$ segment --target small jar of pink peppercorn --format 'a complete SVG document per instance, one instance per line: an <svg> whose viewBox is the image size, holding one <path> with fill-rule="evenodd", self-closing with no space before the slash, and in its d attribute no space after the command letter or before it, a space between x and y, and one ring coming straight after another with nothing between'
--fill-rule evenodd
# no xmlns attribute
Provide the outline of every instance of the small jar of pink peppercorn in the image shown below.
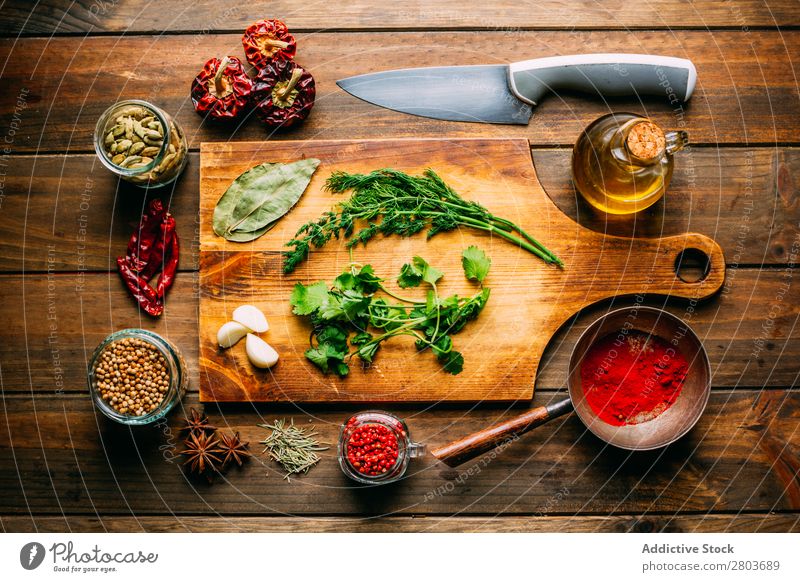
<svg viewBox="0 0 800 582"><path fill-rule="evenodd" d="M408 429L404 421L387 412L374 410L357 413L351 417L342 425L338 445L338 457L341 468L347 476L355 481L366 484L384 484L399 480L405 474L411 458L423 456L426 446L411 441Z"/></svg>

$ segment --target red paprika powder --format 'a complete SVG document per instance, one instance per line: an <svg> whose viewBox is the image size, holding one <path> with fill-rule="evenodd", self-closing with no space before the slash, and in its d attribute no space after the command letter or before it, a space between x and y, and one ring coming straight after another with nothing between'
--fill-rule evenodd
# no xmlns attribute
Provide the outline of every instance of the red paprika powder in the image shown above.
<svg viewBox="0 0 800 582"><path fill-rule="evenodd" d="M635 331L611 334L601 339L590 348L582 361L580 373L583 390L587 401L592 409L603 421L616 426L636 424L651 420L665 411L677 400L688 372L688 364L684 356L668 342L658 337Z"/></svg>

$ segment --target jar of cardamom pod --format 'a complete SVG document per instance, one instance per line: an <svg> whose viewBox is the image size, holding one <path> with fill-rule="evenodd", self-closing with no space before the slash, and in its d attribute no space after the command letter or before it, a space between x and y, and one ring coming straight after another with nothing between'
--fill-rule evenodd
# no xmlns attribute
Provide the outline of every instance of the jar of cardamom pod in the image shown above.
<svg viewBox="0 0 800 582"><path fill-rule="evenodd" d="M144 187L160 187L171 183L178 177L186 165L188 149L184 131L166 112L151 103L141 100L126 100L109 107L100 117L95 130L94 141L95 151L103 164L122 179Z"/></svg>

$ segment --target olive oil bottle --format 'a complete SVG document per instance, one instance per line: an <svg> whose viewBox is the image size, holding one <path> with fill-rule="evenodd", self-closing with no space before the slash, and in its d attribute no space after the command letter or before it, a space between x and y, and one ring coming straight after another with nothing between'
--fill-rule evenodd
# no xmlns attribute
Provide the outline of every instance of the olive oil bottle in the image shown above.
<svg viewBox="0 0 800 582"><path fill-rule="evenodd" d="M646 209L661 198L669 184L673 171L673 154L688 145L688 137L685 131L665 131L649 119L630 113L612 113L597 119L585 129L574 146L572 160L572 170L575 186L582 195L593 207L610 214L630 214Z"/></svg>

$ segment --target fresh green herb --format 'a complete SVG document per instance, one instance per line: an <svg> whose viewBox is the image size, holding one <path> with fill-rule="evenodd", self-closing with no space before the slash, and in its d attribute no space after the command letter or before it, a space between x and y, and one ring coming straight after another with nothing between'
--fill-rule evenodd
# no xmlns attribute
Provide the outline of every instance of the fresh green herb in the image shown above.
<svg viewBox="0 0 800 582"><path fill-rule="evenodd" d="M289 480L290 475L300 473L307 473L312 466L319 462L320 458L317 453L328 449L328 446L323 446L314 438L317 434L312 426L309 433L305 428L296 427L292 420L287 427L285 420L277 420L272 424L259 424L260 427L272 430L272 433L264 440L260 442L266 446L263 452L267 452L272 459L282 465L287 472L284 478Z"/></svg>
<svg viewBox="0 0 800 582"><path fill-rule="evenodd" d="M320 161L312 158L290 163L265 163L254 167L240 175L229 187L218 202L213 215L213 229L216 234L233 242L246 242L256 239L272 228L297 202L307 187Z"/></svg>
<svg viewBox="0 0 800 582"><path fill-rule="evenodd" d="M462 265L467 279L483 282L490 269L491 261L482 250L473 245L464 250L462 254Z"/></svg>
<svg viewBox="0 0 800 582"><path fill-rule="evenodd" d="M398 278L398 284L401 288L418 287L423 280L433 286L443 275L443 273L433 268L422 258L415 256L410 264L404 264L401 270L400 276Z"/></svg>
<svg viewBox="0 0 800 582"><path fill-rule="evenodd" d="M286 245L293 248L285 255L284 272L289 274L307 257L312 248L321 248L334 237L342 236L349 239L347 246L352 247L360 243L366 243L378 234L409 236L426 229L428 239L441 232L450 231L462 226L478 229L502 237L539 257L546 262L562 266L562 261L529 234L512 222L494 215L478 203L463 199L454 191L432 170L426 170L422 176L412 176L393 169L382 169L364 175L333 172L326 184L326 189L335 193L354 191L349 200L339 203L335 209L326 213L316 221L303 225ZM356 232L356 221L366 224Z"/></svg>
<svg viewBox="0 0 800 582"><path fill-rule="evenodd" d="M414 337L416 348L420 351L430 349L445 371L455 375L462 371L464 363L463 354L453 349L452 335L458 332L471 320L477 317L489 299L490 289L483 288L471 297L450 296L442 299L439 295L437 283L444 275L420 257L414 257L412 262L403 266L397 283L403 288L417 287L424 282L430 287L424 300L407 299L384 287L383 280L377 277L369 264L361 267L354 264L346 271L337 277L330 288L323 281L310 285L296 284L290 299L295 314L309 316L312 326L309 349L305 353L306 357L325 373L332 372L344 378L349 372L351 359L356 356L365 364L372 363L382 342L396 336L405 335ZM464 250L463 263L466 278L482 283L488 272L491 261L476 246ZM388 302L386 297L376 295L380 291L393 302Z"/></svg>

